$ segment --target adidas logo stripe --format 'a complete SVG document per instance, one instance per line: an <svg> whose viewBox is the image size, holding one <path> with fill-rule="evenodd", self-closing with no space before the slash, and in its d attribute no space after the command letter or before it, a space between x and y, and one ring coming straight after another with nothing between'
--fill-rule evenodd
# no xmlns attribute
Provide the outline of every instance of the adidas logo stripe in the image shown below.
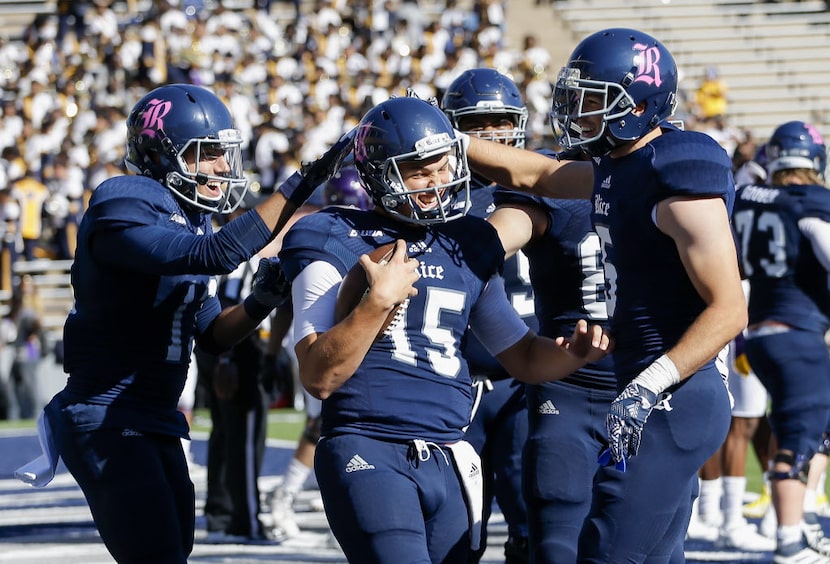
<svg viewBox="0 0 830 564"><path fill-rule="evenodd" d="M548 415L557 415L560 413L551 400L547 400L540 405L539 404L538 411L539 414Z"/></svg>
<svg viewBox="0 0 830 564"><path fill-rule="evenodd" d="M356 471L367 470L374 470L375 466L368 463L359 455L355 454L349 461L345 469L346 473L351 473Z"/></svg>

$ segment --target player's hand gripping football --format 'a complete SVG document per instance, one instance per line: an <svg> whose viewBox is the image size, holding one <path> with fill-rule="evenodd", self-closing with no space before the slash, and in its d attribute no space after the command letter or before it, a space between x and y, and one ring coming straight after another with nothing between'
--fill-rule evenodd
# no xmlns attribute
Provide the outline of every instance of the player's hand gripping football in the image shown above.
<svg viewBox="0 0 830 564"><path fill-rule="evenodd" d="M367 255L362 255L359 261L365 272L369 288L366 299L371 301L374 305L385 310L390 310L410 297L417 296L418 290L413 286L419 278L419 261L414 258L410 258L407 253L407 243L402 240L396 240L393 254L387 260L376 263Z"/></svg>
<svg viewBox="0 0 830 564"><path fill-rule="evenodd" d="M301 170L296 172L280 185L278 189L294 206L300 207L316 189L316 188L330 179L353 149L354 141L358 128L354 127L340 138L332 147L316 160L302 165Z"/></svg>

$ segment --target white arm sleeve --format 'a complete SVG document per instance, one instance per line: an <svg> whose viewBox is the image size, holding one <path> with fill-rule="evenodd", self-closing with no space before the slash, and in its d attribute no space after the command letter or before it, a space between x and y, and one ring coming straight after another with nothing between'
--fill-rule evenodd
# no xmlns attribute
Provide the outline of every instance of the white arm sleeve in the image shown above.
<svg viewBox="0 0 830 564"><path fill-rule="evenodd" d="M302 270L292 283L292 294L294 317L293 323L294 345L305 337L313 333L323 333L335 325L334 315L337 296L342 277L334 266L324 261L315 261Z"/></svg>
<svg viewBox="0 0 830 564"><path fill-rule="evenodd" d="M495 274L488 282L478 301L474 304L470 317L470 328L486 349L492 355L496 355L513 345L526 335L529 330L527 325L513 308L508 300L502 277Z"/></svg>
<svg viewBox="0 0 830 564"><path fill-rule="evenodd" d="M811 242L813 250L818 260L827 272L830 273L830 222L828 222L816 217L806 217L799 220L798 225L801 231Z"/></svg>

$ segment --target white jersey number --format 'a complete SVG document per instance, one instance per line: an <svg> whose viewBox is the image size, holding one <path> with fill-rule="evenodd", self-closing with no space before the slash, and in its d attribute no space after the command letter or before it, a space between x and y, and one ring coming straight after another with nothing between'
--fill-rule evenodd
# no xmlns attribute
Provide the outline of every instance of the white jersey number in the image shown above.
<svg viewBox="0 0 830 564"><path fill-rule="evenodd" d="M613 249L613 244L608 227L597 224L595 229L601 243L601 254L605 277L605 285L606 307L608 317L613 317L616 304L617 276L614 264L609 259L610 250Z"/></svg>
<svg viewBox="0 0 830 564"><path fill-rule="evenodd" d="M431 287L427 289L421 331L429 340L433 346L426 348L425 355L435 373L450 378L456 378L460 372L461 364L452 329L441 324L441 316L444 311L460 314L464 311L466 299L466 293ZM417 356L405 328L406 322L397 324L397 328L389 332L395 346L393 354L394 359L414 366L417 361ZM405 313L406 317L414 313L408 308Z"/></svg>
<svg viewBox="0 0 830 564"><path fill-rule="evenodd" d="M758 258L758 263L768 277L773 278L779 278L785 275L787 271L786 235L784 225L779 215L770 211L763 211L758 216L756 225L755 220L755 210L745 210L735 213L734 220L735 227L740 237L744 273L748 277L754 273L754 267L748 259L749 253L749 245L754 231L765 233L768 238L768 255Z"/></svg>

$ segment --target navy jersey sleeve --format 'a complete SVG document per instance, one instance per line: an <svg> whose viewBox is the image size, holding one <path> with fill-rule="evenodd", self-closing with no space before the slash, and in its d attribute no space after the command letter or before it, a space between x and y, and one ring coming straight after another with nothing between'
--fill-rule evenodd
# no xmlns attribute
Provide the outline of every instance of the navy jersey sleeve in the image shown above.
<svg viewBox="0 0 830 564"><path fill-rule="evenodd" d="M269 241L271 234L256 212L251 211L226 225L218 233L212 234L210 215L197 213L188 219L170 191L151 179L140 177L118 177L105 182L95 193L87 212L94 220L84 235L88 238L91 251L97 260L148 274L165 275L188 273L201 274L218 274L230 272L241 262L248 259ZM178 228L193 223L193 229Z"/></svg>
<svg viewBox="0 0 830 564"><path fill-rule="evenodd" d="M285 234L279 256L288 280L293 280L308 264L320 260L325 261L335 266L343 277L360 254L355 255L358 251L347 251L343 246L345 242L336 237L332 237L332 232L337 215L328 209L302 217Z"/></svg>
<svg viewBox="0 0 830 564"><path fill-rule="evenodd" d="M716 141L706 134L690 131L680 131L669 129L651 143L654 147L653 168L658 177L662 190L655 195L661 200L674 196L718 196L724 198L730 210L734 201L734 183L731 160L725 151Z"/></svg>

